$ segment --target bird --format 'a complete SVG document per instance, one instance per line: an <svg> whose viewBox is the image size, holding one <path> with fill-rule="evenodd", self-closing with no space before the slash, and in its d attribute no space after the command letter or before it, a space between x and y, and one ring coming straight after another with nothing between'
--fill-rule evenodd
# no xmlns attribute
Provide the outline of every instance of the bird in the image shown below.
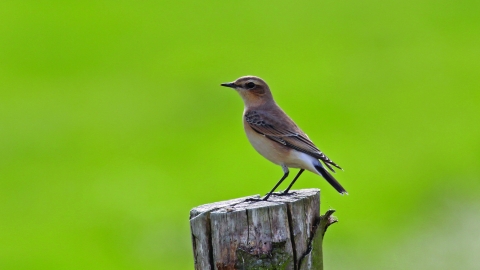
<svg viewBox="0 0 480 270"><path fill-rule="evenodd" d="M335 172L334 167L344 170L324 154L297 125L275 102L269 87L263 79L255 76L243 76L232 82L219 84L222 86L232 88L239 93L244 102L243 121L244 130L249 141L255 150L269 161L282 167L284 174L274 187L263 199L266 201L283 181L289 176L289 168L296 168L300 169L299 171L283 194L287 194L302 173L306 170L321 176L342 195L348 193L336 179L328 172L327 167L330 171Z"/></svg>

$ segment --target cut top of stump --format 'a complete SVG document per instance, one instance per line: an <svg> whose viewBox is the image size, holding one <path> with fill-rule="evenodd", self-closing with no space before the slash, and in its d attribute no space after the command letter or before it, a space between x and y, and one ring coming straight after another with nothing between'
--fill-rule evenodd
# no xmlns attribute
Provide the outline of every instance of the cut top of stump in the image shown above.
<svg viewBox="0 0 480 270"><path fill-rule="evenodd" d="M190 212L190 221L195 262L195 269L320 269L320 267L314 268L315 258L311 256L313 248L312 243L320 222L320 189L305 189L293 191L287 195L282 195L275 193L266 201L261 201L259 195L202 205L194 208ZM321 240L319 248L321 260ZM308 264L312 267L305 268Z"/></svg>

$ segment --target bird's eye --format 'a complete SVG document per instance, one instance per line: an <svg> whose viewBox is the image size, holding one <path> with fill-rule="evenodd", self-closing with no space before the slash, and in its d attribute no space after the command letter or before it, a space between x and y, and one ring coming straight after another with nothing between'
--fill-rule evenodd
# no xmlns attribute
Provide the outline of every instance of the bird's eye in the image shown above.
<svg viewBox="0 0 480 270"><path fill-rule="evenodd" d="M251 89L255 87L255 83L251 82L246 83L245 85L247 89Z"/></svg>

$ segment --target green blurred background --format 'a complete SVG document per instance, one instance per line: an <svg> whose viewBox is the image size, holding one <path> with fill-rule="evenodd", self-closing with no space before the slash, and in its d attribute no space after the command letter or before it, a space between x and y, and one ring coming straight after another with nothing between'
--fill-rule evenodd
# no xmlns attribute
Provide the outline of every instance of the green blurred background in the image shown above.
<svg viewBox="0 0 480 270"><path fill-rule="evenodd" d="M340 222L329 230L324 244L326 269L480 269L480 229L480 1L330 1L308 1L215 1L209 2L117 1L1 1L0 12L0 269L193 269L188 218L190 209L201 204L268 192L282 174L281 168L266 161L252 149L243 133L241 118L243 104L236 92L218 85L244 75L257 75L269 82L277 101L323 151L346 170L335 175L351 194L342 197L321 178L306 172L294 188L322 188L322 212L333 207Z"/></svg>

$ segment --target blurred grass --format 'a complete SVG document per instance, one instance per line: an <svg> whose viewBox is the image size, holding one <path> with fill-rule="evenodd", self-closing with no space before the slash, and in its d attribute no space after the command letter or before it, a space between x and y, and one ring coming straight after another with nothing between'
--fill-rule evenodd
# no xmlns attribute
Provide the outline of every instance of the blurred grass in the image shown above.
<svg viewBox="0 0 480 270"><path fill-rule="evenodd" d="M243 104L237 94L218 85L246 74L259 75L268 81L278 102L328 155L346 170L336 175L351 195L339 196L321 179L312 174L304 175L295 188L321 187L323 209L334 207L341 222L328 232L325 245L326 267L333 269L477 269L478 237L474 226L480 222L480 168L480 83L478 76L480 69L479 3L475 1L305 2L204 2L131 1L48 1L3 1L0 6L0 269L192 269L188 219L189 208L205 203L267 192L281 175L281 170L255 153L244 136L240 118Z"/></svg>

